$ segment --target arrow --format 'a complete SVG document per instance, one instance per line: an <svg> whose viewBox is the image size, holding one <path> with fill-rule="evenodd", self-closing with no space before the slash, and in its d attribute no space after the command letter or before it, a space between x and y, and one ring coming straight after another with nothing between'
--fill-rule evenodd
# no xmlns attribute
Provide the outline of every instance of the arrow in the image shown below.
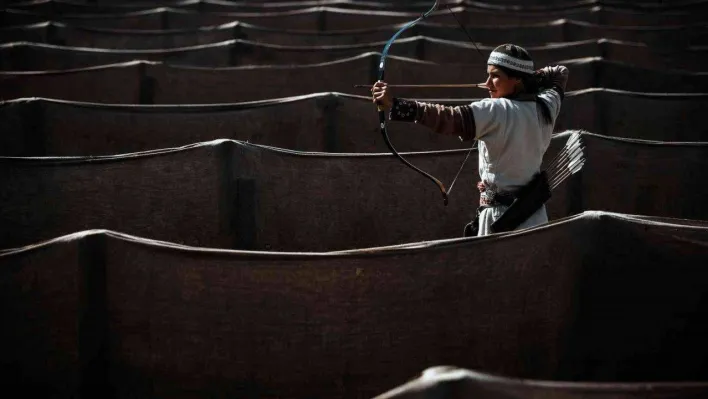
<svg viewBox="0 0 708 399"><path fill-rule="evenodd" d="M386 87L395 88L477 88L488 89L485 83L475 83L473 84L390 84ZM353 88L371 88L373 85L356 84Z"/></svg>

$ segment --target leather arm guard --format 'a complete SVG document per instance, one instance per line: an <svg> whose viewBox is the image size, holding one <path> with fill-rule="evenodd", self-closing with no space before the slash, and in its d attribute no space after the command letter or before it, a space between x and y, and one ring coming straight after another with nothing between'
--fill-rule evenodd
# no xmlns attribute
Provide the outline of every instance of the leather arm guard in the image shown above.
<svg viewBox="0 0 708 399"><path fill-rule="evenodd" d="M389 120L396 121L415 122L417 118L418 108L418 104L412 100L408 100L400 98L394 98L392 107L389 114Z"/></svg>
<svg viewBox="0 0 708 399"><path fill-rule="evenodd" d="M544 170L534 176L534 178L527 184L519 189L515 194L516 198L506 211L491 226L491 232L496 233L511 231L515 229L529 218L551 198L551 193L547 175Z"/></svg>

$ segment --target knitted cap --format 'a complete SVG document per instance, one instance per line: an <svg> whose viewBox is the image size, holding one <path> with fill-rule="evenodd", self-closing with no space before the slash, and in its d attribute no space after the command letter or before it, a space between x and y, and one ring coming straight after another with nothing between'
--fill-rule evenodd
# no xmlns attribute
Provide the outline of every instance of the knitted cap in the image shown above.
<svg viewBox="0 0 708 399"><path fill-rule="evenodd" d="M530 56L526 50L519 46L511 44L504 44L494 49L490 55L487 64L504 67L517 71L529 74L533 74L535 71L533 62Z"/></svg>

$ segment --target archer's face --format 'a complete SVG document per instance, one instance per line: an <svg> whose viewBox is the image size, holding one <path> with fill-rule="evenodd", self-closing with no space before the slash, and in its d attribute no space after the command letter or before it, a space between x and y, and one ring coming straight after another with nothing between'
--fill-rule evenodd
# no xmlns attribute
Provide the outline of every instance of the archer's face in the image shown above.
<svg viewBox="0 0 708 399"><path fill-rule="evenodd" d="M485 83L488 89L491 98L499 98L511 96L516 90L516 86L521 83L519 78L510 78L505 72L493 65L488 65L487 69L488 77Z"/></svg>

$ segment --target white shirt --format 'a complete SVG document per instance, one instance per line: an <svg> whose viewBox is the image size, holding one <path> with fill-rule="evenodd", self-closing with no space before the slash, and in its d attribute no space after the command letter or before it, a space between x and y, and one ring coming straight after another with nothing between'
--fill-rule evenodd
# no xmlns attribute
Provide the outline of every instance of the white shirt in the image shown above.
<svg viewBox="0 0 708 399"><path fill-rule="evenodd" d="M548 104L552 120L551 124L545 124L535 101L520 101L503 98L496 99L488 98L469 104L473 112L476 130L474 135L479 141L479 172L481 179L496 191L514 191L529 182L535 174L539 172L543 157L549 145L555 122L559 114L561 106L561 96L554 90L548 89L538 95Z"/></svg>

